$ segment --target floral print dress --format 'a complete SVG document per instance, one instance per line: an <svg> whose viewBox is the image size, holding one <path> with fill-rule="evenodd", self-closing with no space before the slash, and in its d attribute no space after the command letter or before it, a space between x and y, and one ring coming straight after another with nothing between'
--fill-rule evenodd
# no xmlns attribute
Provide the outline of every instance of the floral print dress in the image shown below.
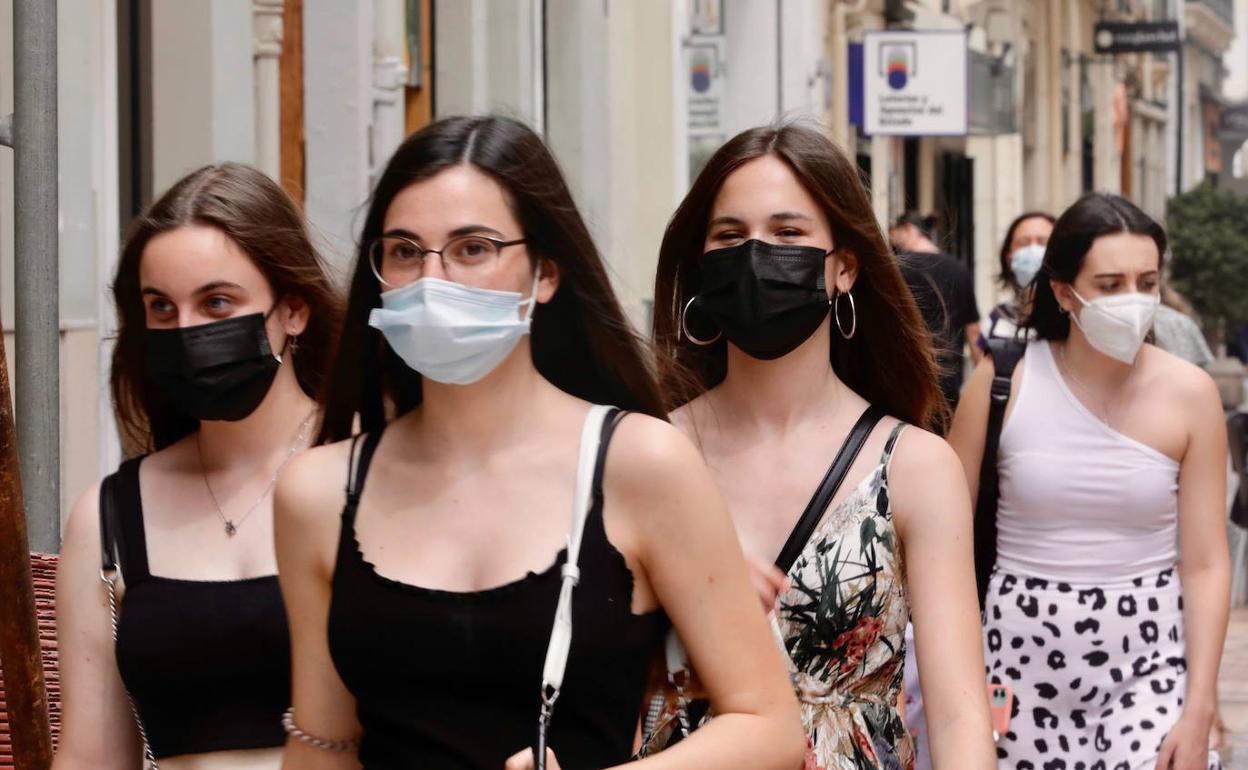
<svg viewBox="0 0 1248 770"><path fill-rule="evenodd" d="M905 424L900 423L892 430L878 464L843 501L823 516L788 574L792 587L779 596L772 622L778 639L785 649L808 740L804 770L914 770L914 745L897 708L905 657L905 631L909 618L901 545L894 529L888 482L889 460ZM653 755L674 740L680 707L670 686L653 699L641 756Z"/></svg>
<svg viewBox="0 0 1248 770"><path fill-rule="evenodd" d="M878 466L838 505L824 516L789 572L791 588L779 596L773 624L785 648L808 739L806 770L912 770L914 763L914 745L897 708L905 657L905 631L909 616L901 546L894 527L888 480L889 460L905 423L893 428Z"/></svg>

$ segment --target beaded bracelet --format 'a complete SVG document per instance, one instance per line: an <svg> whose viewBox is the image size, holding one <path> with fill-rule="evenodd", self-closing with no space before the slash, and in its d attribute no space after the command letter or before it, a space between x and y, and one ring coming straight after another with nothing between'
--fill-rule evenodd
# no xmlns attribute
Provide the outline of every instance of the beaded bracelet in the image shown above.
<svg viewBox="0 0 1248 770"><path fill-rule="evenodd" d="M282 717L282 725L285 732L292 737L298 740L309 744L316 748L329 751L343 752L355 750L359 745L359 740L330 740L311 735L299 728L294 719L294 710L293 706L285 711Z"/></svg>

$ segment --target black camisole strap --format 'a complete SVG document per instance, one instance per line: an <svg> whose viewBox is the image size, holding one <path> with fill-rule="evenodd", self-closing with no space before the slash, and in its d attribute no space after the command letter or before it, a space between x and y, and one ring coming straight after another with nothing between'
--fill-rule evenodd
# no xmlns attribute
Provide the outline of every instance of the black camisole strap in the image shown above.
<svg viewBox="0 0 1248 770"><path fill-rule="evenodd" d="M354 515L354 510L358 505L363 489L371 459L379 443L384 429L380 429L366 435L353 437L349 456L347 485L346 489L348 508Z"/></svg>
<svg viewBox="0 0 1248 770"><path fill-rule="evenodd" d="M604 419L596 458L592 488L593 501L600 511L603 503L603 483L606 457L614 431L627 412L614 408Z"/></svg>
<svg viewBox="0 0 1248 770"><path fill-rule="evenodd" d="M124 461L115 473L105 478L100 487L100 513L102 546L106 553L104 563L108 563L107 553L112 551L109 539L115 543L115 551L126 586L132 586L150 577L146 545L139 477L139 469L142 456Z"/></svg>

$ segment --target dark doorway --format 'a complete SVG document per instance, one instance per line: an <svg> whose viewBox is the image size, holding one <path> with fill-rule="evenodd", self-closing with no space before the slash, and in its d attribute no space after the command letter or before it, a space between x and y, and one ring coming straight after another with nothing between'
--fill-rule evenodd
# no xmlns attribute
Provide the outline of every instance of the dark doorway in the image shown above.
<svg viewBox="0 0 1248 770"><path fill-rule="evenodd" d="M938 207L944 225L940 245L947 251L957 257L974 273L975 266L974 251L975 238L974 225L974 160L960 153L945 152L941 154L939 167L940 173L939 188L941 196Z"/></svg>

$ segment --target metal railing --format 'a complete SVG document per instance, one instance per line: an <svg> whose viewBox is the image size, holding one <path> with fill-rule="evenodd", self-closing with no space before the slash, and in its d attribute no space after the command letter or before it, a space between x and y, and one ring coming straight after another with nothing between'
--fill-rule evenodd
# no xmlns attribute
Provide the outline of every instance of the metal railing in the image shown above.
<svg viewBox="0 0 1248 770"><path fill-rule="evenodd" d="M0 576L0 648L15 767L21 770L46 770L52 758L46 693L35 614L29 548L56 553L59 549L60 496L59 483L59 354L57 130L57 3L40 0L13 0L14 52L13 56L14 114L0 121L0 142L14 148L15 233L16 388L15 421L9 407L7 376L0 378Z"/></svg>

